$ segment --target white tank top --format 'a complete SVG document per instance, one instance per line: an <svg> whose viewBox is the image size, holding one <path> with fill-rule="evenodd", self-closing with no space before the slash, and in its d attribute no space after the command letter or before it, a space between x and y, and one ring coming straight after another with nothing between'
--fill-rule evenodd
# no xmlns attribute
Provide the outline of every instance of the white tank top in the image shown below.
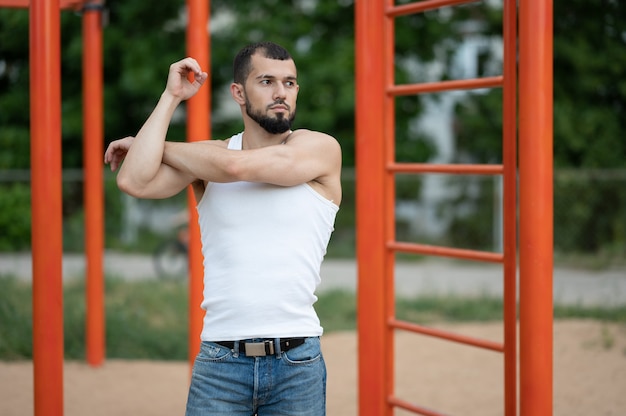
<svg viewBox="0 0 626 416"><path fill-rule="evenodd" d="M338 206L323 197L307 184L288 187L248 182L209 183L202 198L197 206L204 259L204 299L200 307L206 310L201 337L202 341L217 341L262 338L320 336L323 331L313 305L318 300L314 293L320 282L320 268L333 229ZM230 138L228 149L241 150L243 133Z"/></svg>

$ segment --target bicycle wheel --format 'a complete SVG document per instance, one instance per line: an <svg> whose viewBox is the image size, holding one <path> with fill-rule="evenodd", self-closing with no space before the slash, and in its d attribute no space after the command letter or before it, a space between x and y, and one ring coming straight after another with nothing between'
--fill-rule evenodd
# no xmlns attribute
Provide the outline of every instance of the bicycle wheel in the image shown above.
<svg viewBox="0 0 626 416"><path fill-rule="evenodd" d="M159 279L182 279L186 278L188 269L188 259L187 248L184 244L177 240L172 240L164 243L155 250L153 257L155 270Z"/></svg>

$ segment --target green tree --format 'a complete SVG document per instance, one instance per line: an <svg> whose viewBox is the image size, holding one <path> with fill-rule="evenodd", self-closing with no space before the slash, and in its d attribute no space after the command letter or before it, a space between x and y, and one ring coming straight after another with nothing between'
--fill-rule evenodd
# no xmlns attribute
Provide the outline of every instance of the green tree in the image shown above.
<svg viewBox="0 0 626 416"><path fill-rule="evenodd" d="M623 75L626 71L626 3L617 0L573 1L558 0L555 4L554 36L554 122L555 164L560 167L600 167L604 168L626 167L626 143L622 135L626 128L626 80Z"/></svg>
<svg viewBox="0 0 626 416"><path fill-rule="evenodd" d="M626 246L625 229L626 196L622 179L597 173L597 169L626 168L626 142L621 134L626 128L626 81L622 75L626 70L626 3L615 0L554 0L554 164L558 174L558 169L594 169L591 175L556 175L555 180L555 248L562 251L596 253L607 251L622 257ZM471 95L457 106L457 153L460 157L470 155L473 161L481 163L501 162L501 90L492 90L486 95L477 94ZM493 35L500 32L499 26L491 24L487 33ZM476 225L480 221L474 217L473 221Z"/></svg>
<svg viewBox="0 0 626 416"><path fill-rule="evenodd" d="M284 46L293 54L299 70L300 95L295 126L323 131L335 136L342 144L344 151L344 164L353 166L354 126L354 9L352 1L321 0L316 2L297 1L283 2L268 0L256 2L239 2L216 0L211 2L214 17L211 41L213 86L216 95L232 82L232 59L237 49L247 43L263 40L271 40ZM243 127L238 112L235 118L214 120L213 134L220 139ZM221 106L230 104L214 94L213 103L217 112Z"/></svg>
<svg viewBox="0 0 626 416"><path fill-rule="evenodd" d="M626 167L626 143L620 133L626 129L626 79L622 76L626 69L626 3L615 0L598 0L590 2L583 0L555 0L554 5L554 145L555 167L582 168L611 168ZM487 97L475 95L457 106L459 153L468 153L474 155L477 161L501 160L501 92L493 89ZM487 34L492 36L502 32L497 24L489 24Z"/></svg>
<svg viewBox="0 0 626 416"><path fill-rule="evenodd" d="M350 0L285 1L265 0L254 2L240 2L213 0L211 6L212 107L212 137L222 139L242 128L239 115L229 118L227 108L233 105L225 92L232 78L231 70L233 55L242 46L250 42L266 39L281 43L292 52L300 70L301 95L296 126L324 131L338 138L343 146L344 166L354 166L354 2ZM135 134L153 107L165 84L165 75L170 64L186 55L185 40L185 0L173 0L162 2L122 1L111 0L106 2L107 16L104 32L104 112L105 144L119 137ZM0 156L0 169L28 169L30 165L29 146L29 91L28 10L0 9ZM82 167L82 22L79 13L64 10L61 14L62 118L63 168L78 168ZM445 37L447 32L435 13L425 17L415 17L408 26L398 29L398 39L404 44L399 49L399 56L421 56L424 61L434 57L426 38L415 37L415 32L426 31L438 37ZM82 187L78 184L64 189L64 215L69 216L79 214L82 207ZM420 141L419 134L413 133L399 148L417 158L426 159L430 148ZM414 98L399 110L399 131L406 131L410 120L419 114L421 107L418 100ZM185 140L185 119L181 117L172 123L168 140ZM403 66L398 73L399 81L409 79L409 70ZM416 46L411 43L413 39L424 39ZM347 199L344 212L351 210Z"/></svg>
<svg viewBox="0 0 626 416"><path fill-rule="evenodd" d="M301 99L297 125L329 132L339 138L344 145L345 165L353 165L354 121L354 5L352 0L283 1L267 0L252 3L215 0L212 4L211 36L213 104L215 113L212 134L214 138L223 138L242 126L238 117L221 117L223 107L231 104L222 94L232 78L231 68L234 51L248 42L267 39L283 44L292 52L301 70ZM185 55L185 1L181 0L153 3L148 2L112 0L106 3L107 17L104 30L105 135L107 141L136 132L164 87L164 76L170 63ZM0 9L0 102L3 110L0 116L0 144L4 150L0 159L0 168L27 168L29 164L28 147L29 113L28 79L28 10ZM82 164L82 42L80 13L65 11L61 13L62 35L62 75L63 167L79 168ZM418 57L423 63L435 59L433 43L456 36L450 32L451 19L432 13L407 19L397 30L399 61ZM420 104L415 102L400 109L399 118L402 123L420 113ZM184 140L184 117L172 124L170 139ZM410 68L398 64L397 82L411 80ZM446 47L448 55L454 44L450 41Z"/></svg>
<svg viewBox="0 0 626 416"><path fill-rule="evenodd" d="M160 2L156 3L107 1L109 23L104 30L104 77L105 86L104 121L106 141L135 133L146 116L164 84L164 75L170 62L184 54L184 29L167 31L167 24L178 18L183 2ZM0 169L26 169L30 168L29 25L29 12L25 9L0 9L0 109ZM63 11L60 17L61 28L62 146L63 169L82 167L82 108L83 104L82 87L82 21L80 13ZM0 244L3 248L24 249L30 244L30 226L15 228L15 218L24 216L29 210L29 201L24 199L23 190L27 183L14 186L0 183L0 195L16 209L3 212L0 223L11 222L13 233L0 235ZM63 213L66 220L72 216L81 215L83 196L82 184L78 182L63 182ZM172 126L173 131L179 130L178 137L184 138L184 126Z"/></svg>

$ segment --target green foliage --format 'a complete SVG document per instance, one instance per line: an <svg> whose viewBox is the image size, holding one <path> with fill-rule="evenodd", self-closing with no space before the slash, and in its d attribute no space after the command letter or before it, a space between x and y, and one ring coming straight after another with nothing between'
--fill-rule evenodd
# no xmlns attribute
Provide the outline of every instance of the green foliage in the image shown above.
<svg viewBox="0 0 626 416"><path fill-rule="evenodd" d="M2 129L0 136L0 149L4 149L0 154L0 169L27 169L30 165L30 149L29 134L28 130L14 126L8 126ZM5 97L0 94L0 108L8 108L11 106L3 101L10 101L10 96ZM3 151L6 149L11 149L11 151Z"/></svg>
<svg viewBox="0 0 626 416"><path fill-rule="evenodd" d="M503 126L502 111L502 89L493 89L485 93L472 93L464 100L458 103L455 110L458 123L458 127L456 139L457 147L457 159L470 158L475 163L502 163L502 130Z"/></svg>
<svg viewBox="0 0 626 416"><path fill-rule="evenodd" d="M0 276L0 359L7 360L12 360L32 357L32 297L31 286L8 277Z"/></svg>
<svg viewBox="0 0 626 416"><path fill-rule="evenodd" d="M354 166L354 5L352 1L319 0L315 2L263 0L255 3L218 0L211 2L211 49L212 101L214 109L212 137L223 138L242 128L239 117L230 118L221 116L223 109L233 104L221 94L232 80L232 61L235 51L249 42L267 39L281 43L291 51L300 71L301 95L297 126L324 131L337 137L344 149L344 166ZM107 141L137 132L163 89L169 64L185 55L184 0L172 0L165 3L107 1L108 18L104 31L105 137ZM3 155L14 154L1 168L28 167L27 141L29 126L29 101L27 84L29 80L28 53L28 14L26 10L2 9L0 13L0 52L3 67L0 71L0 98L3 110L0 121L3 131L9 128L16 130L11 136L21 138L21 147L12 146L16 139L9 140L4 134L0 141L4 149L12 149ZM82 22L79 14L64 11L61 15L62 69L63 162L65 168L76 168L82 165ZM450 19L439 19L436 15L430 14L398 29L399 57L419 55L422 62L434 59L430 43L449 37ZM185 126L181 119L172 123L169 140L185 139ZM401 123L405 125L422 110L416 100L417 105L400 114ZM398 74L401 79L409 79L409 70L401 67ZM447 54L453 49L454 43L446 45Z"/></svg>
<svg viewBox="0 0 626 416"><path fill-rule="evenodd" d="M282 44L291 51L299 68L301 89L296 127L311 128L332 134L342 143L345 167L354 167L354 114L356 106L368 103L355 103L354 0L283 1L267 0L252 2L211 1L211 37L212 137L223 138L242 128L240 116L225 116L233 102L224 93L232 78L232 58L238 47L265 38ZM617 1L555 0L554 8L554 90L554 155L556 168L622 168L626 166L626 143L620 134L626 130L626 81L622 75L626 70L626 3ZM161 93L170 63L186 55L185 0L150 2L112 0L107 2L108 18L104 28L104 116L105 142L137 132ZM488 1L398 18L395 25L394 77L397 84L459 78L454 62L455 54L469 34L495 40L502 35L501 8L491 6ZM29 29L29 10L2 8L0 16L0 169L26 169L30 168ZM499 163L502 159L501 132L501 90L474 92L456 106L454 127L456 154L453 162ZM82 167L82 15L65 10L61 15L62 123L63 169ZM443 94L396 97L396 160L424 163L435 158L438 150L431 139L415 123L428 101L441 102ZM11 190L0 198L3 207L0 224L11 223L15 233L11 238L0 236L1 241L16 241L15 249L23 249L31 234L22 219L29 220L21 191ZM64 215L67 233L66 248L80 248L83 189L73 184L64 187ZM345 187L344 205L337 218L337 240L354 242L354 191ZM117 244L115 230L121 229L121 204L107 184L107 244ZM485 52L478 59L478 76L501 74L501 61ZM605 192L593 188L585 193L594 201L594 211L617 213L621 207L608 207ZM455 235L479 239L479 222L459 217ZM618 237L607 245L624 247L619 216L606 217L607 225L597 224ZM171 124L168 140L185 140L184 116ZM569 247L573 241L587 242L594 247L602 246L578 234L575 240L557 243ZM574 207L564 216L580 218L574 213L590 208ZM610 238L599 233L597 240Z"/></svg>
<svg viewBox="0 0 626 416"><path fill-rule="evenodd" d="M110 358L169 360L187 360L188 327L187 323L188 303L188 287L184 284L150 280L125 281L116 279L107 279L105 286L106 332L106 356ZM502 300L494 297L421 296L414 298L398 298L396 304L396 315L399 319L420 324L435 324L439 322L455 322L500 321L502 317ZM32 289L30 284L0 275L0 360L32 359ZM66 359L85 359L85 288L83 282L75 281L64 284L64 347ZM349 291L335 290L320 294L316 309L326 332L355 330L357 317L355 293ZM626 306L604 307L558 306L554 308L555 319L589 319L626 324Z"/></svg>
<svg viewBox="0 0 626 416"><path fill-rule="evenodd" d="M399 319L419 324L426 324L445 321L460 322L487 321L501 320L503 307L501 299L485 297L479 299L468 297L463 297L450 295L441 297L421 297L413 299L398 299L396 306L396 314Z"/></svg>
<svg viewBox="0 0 626 416"><path fill-rule="evenodd" d="M626 82L622 74L626 71L626 3L617 1L556 0L554 6L554 162L557 170L555 184L555 248L556 252L597 254L611 252L613 257L623 257L626 240L624 236L624 211L626 207L622 190L624 186L623 177L612 179L587 177L580 175L569 179L559 175L559 169L601 169L626 167L626 144L621 133L626 129ZM502 159L502 95L500 90L492 90L486 95L474 93L456 107L458 161L470 160L477 163L500 163ZM477 212L483 212L489 205L477 203ZM459 226L464 227L469 224L457 223L453 235L459 236Z"/></svg>
<svg viewBox="0 0 626 416"><path fill-rule="evenodd" d="M493 232L494 204L494 181L488 178L490 180L478 180L474 177L467 178L455 178L451 180L461 192L451 200L444 203L453 214L453 218L448 233L449 238L448 245L454 247L490 251L494 250ZM477 209L464 211L463 207L469 199L475 201Z"/></svg>
<svg viewBox="0 0 626 416"><path fill-rule="evenodd" d="M356 194L355 173L353 169L345 168L342 172L342 200L340 208L336 216L335 223L335 229L332 234L327 253L327 257L342 258L354 258L355 253L356 235Z"/></svg>
<svg viewBox="0 0 626 416"><path fill-rule="evenodd" d="M219 0L211 2L215 24L212 34L212 72L214 92L222 91L232 80L232 61L236 50L248 43L261 40L271 40L284 46L291 52L298 67L300 89L296 127L324 131L336 137L342 145L344 156L344 165L353 167L354 159L354 7L351 1L322 0L315 2L265 0L257 2L236 2ZM213 135L218 138L227 137L243 127L238 116L233 119L214 119ZM218 112L224 105L230 105L214 95L213 105ZM229 25L223 22L232 19Z"/></svg>
<svg viewBox="0 0 626 416"><path fill-rule="evenodd" d="M0 184L0 231L0 251L16 251L28 249L30 245L31 229L30 204L30 188L27 184L19 183L14 183L10 184Z"/></svg>
<svg viewBox="0 0 626 416"><path fill-rule="evenodd" d="M188 327L187 323L188 307L188 290L186 286L175 282L166 282L142 281L131 284L118 280L107 280L106 290L107 296L107 328L106 332L107 342L107 354L119 358L152 358L186 360L188 337Z"/></svg>
<svg viewBox="0 0 626 416"><path fill-rule="evenodd" d="M186 55L185 42L185 27L178 22L184 6L184 0L175 0L164 2L127 2L123 1L107 2L106 6L109 11L109 19L104 31L104 39L105 127L107 142L123 136L134 135L146 119L164 88L168 69L170 64ZM184 140L185 126L175 122L170 130L170 140ZM81 69L79 65L75 65L74 69L79 77ZM80 42L80 36L75 40Z"/></svg>
<svg viewBox="0 0 626 416"><path fill-rule="evenodd" d="M357 318L356 309L356 299L353 293L341 290L333 290L319 295L318 301L315 305L320 321L326 332L349 330L354 330Z"/></svg>
<svg viewBox="0 0 626 416"><path fill-rule="evenodd" d="M595 174L589 170L586 174L574 174L566 172L555 177L555 198L554 203L555 219L555 249L561 253L598 253L615 251L611 257L624 259L626 255L626 187L624 186L626 175L617 176L613 178ZM609 263L613 260L609 258Z"/></svg>
<svg viewBox="0 0 626 416"><path fill-rule="evenodd" d="M626 256L626 181L626 170L577 170L556 170L554 176L554 249L558 262L573 264L584 267L607 267L624 264ZM477 181L472 187L465 178L454 178L450 180L460 190L456 196L442 204L442 210L448 209L454 214L447 237L446 243L454 247L487 250L493 249L494 191L494 181L490 180ZM473 209L463 209L464 205Z"/></svg>
<svg viewBox="0 0 626 416"><path fill-rule="evenodd" d="M187 303L188 291L186 286L172 282L139 281L130 283L108 278L105 289L106 327L106 353L109 358L119 358L185 360L187 352ZM8 360L32 358L32 290L30 284L6 277L0 277L0 359ZM65 357L69 359L81 359L85 357L85 318L86 314L84 281L68 283L64 287L63 311L64 317L64 347Z"/></svg>
<svg viewBox="0 0 626 416"><path fill-rule="evenodd" d="M110 174L106 174L104 183L105 203L105 222L104 226L105 242L105 247L114 248L119 246L118 240L121 234L122 230L123 209L122 194L117 186L114 175Z"/></svg>
<svg viewBox="0 0 626 416"><path fill-rule="evenodd" d="M626 166L626 143L621 134L626 128L626 80L623 75L626 70L626 4L620 1L610 0L590 2L583 0L560 0L555 2L554 38L555 154L555 165L568 167L613 168Z"/></svg>
<svg viewBox="0 0 626 416"><path fill-rule="evenodd" d="M626 143L621 134L626 128L626 81L622 75L626 70L626 3L617 1L556 0L554 4L554 147L555 168L617 168L626 166ZM486 98L475 93L457 107L458 139L459 154L471 155L473 160L482 163L501 160L501 91L492 90ZM493 24L489 30L502 30Z"/></svg>

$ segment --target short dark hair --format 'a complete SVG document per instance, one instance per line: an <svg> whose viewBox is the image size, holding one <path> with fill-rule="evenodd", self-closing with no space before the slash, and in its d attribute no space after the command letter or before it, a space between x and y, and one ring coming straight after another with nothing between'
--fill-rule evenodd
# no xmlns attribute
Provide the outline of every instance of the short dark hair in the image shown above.
<svg viewBox="0 0 626 416"><path fill-rule="evenodd" d="M240 50L234 59L233 67L234 81L236 83L244 84L252 69L251 62L251 58L255 53L259 53L266 58L280 60L290 60L292 58L287 50L278 44L271 42L265 41L251 44Z"/></svg>

